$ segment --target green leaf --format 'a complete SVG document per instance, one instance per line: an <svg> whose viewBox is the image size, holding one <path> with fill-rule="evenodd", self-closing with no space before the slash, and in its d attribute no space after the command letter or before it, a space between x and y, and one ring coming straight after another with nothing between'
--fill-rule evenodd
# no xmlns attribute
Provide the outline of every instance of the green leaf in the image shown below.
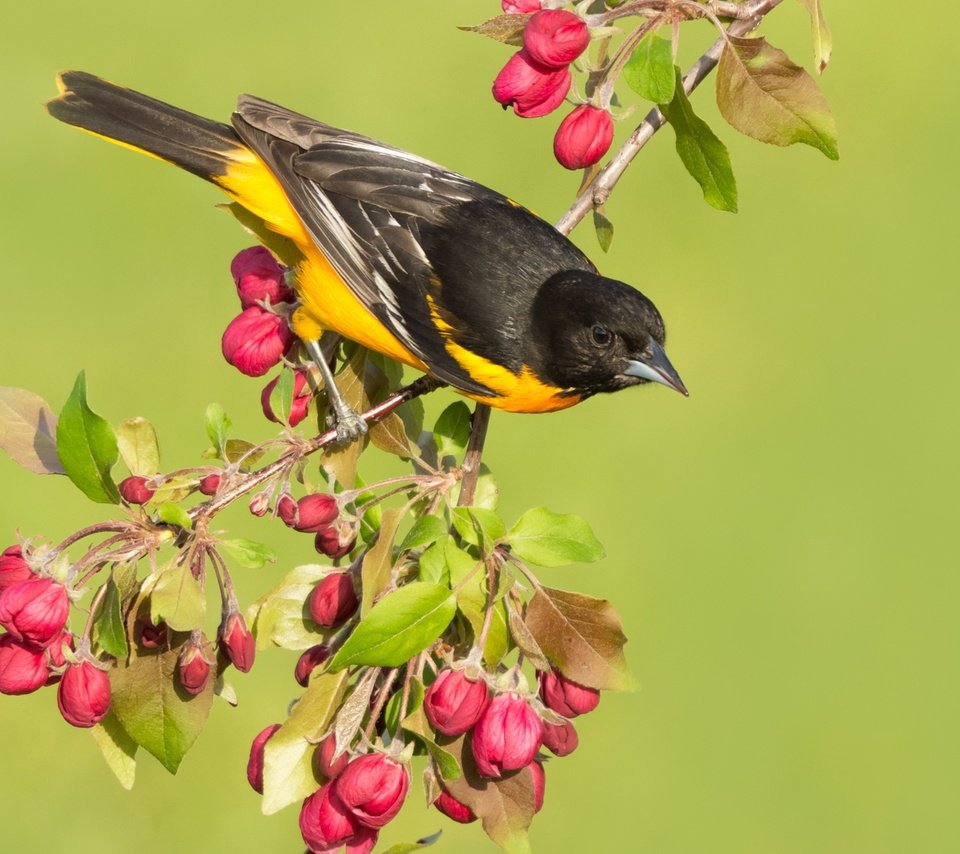
<svg viewBox="0 0 960 854"><path fill-rule="evenodd" d="M703 120L696 116L685 93L677 70L677 83L673 100L668 104L663 104L659 107L675 131L677 152L686 169L702 188L705 202L722 211L737 212L737 190L727 149Z"/></svg>
<svg viewBox="0 0 960 854"><path fill-rule="evenodd" d="M117 441L113 430L107 421L92 411L87 405L85 375L82 370L77 378L73 389L60 415L56 430L58 456L67 476L89 498L97 503L116 504L120 501L119 492L109 472L118 459Z"/></svg>
<svg viewBox="0 0 960 854"><path fill-rule="evenodd" d="M58 456L55 439L57 420L49 406L42 398L27 390L9 387L0 387L0 447L16 462L29 470L39 474L65 474Z"/></svg>
<svg viewBox="0 0 960 854"><path fill-rule="evenodd" d="M374 601L391 583L393 564L393 545L399 525L406 513L406 508L390 508L384 512L376 542L365 554L361 567L361 584L362 590L361 617L365 617L371 609Z"/></svg>
<svg viewBox="0 0 960 854"><path fill-rule="evenodd" d="M536 592L528 605L524 621L527 628L543 653L566 677L580 684L602 690L632 690L635 682L628 671L623 650L626 640L619 617L609 602L584 595L544 587Z"/></svg>
<svg viewBox="0 0 960 854"><path fill-rule="evenodd" d="M659 37L651 32L644 37L634 50L623 69L623 78L629 87L643 98L657 104L669 103L674 97L676 82L672 42Z"/></svg>
<svg viewBox="0 0 960 854"><path fill-rule="evenodd" d="M184 756L201 732L209 714L213 696L213 680L209 680L202 692L197 695L189 695L180 688L175 676L179 649L134 658L127 664L121 660L110 672L112 690L111 709L128 735L137 743L158 759L172 774L176 772Z"/></svg>
<svg viewBox="0 0 960 854"><path fill-rule="evenodd" d="M191 518L185 509L178 504L169 501L165 501L157 506L156 511L156 515L159 520L167 524L176 526L188 531L192 529L193 523Z"/></svg>
<svg viewBox="0 0 960 854"><path fill-rule="evenodd" d="M158 441L154 426L145 418L139 417L122 421L117 428L117 442L120 455L131 474L150 478L159 471L160 462Z"/></svg>
<svg viewBox="0 0 960 854"><path fill-rule="evenodd" d="M362 620L331 661L330 670L339 671L346 667L361 664L396 667L400 665L432 644L448 626L456 611L456 604L452 591L441 585L417 581L408 584L382 598Z"/></svg>
<svg viewBox="0 0 960 854"><path fill-rule="evenodd" d="M818 72L822 74L832 55L832 38L824 17L820 0L798 0L807 9L811 19L812 36L814 47L814 55L818 68Z"/></svg>
<svg viewBox="0 0 960 854"><path fill-rule="evenodd" d="M404 690L397 690L390 698L385 708L384 717L388 729L391 734L396 734L401 723L400 718L400 707L403 701ZM407 715L411 714L421 707L424 696L424 689L423 684L418 678L413 678L410 683L410 689L407 699Z"/></svg>
<svg viewBox="0 0 960 854"><path fill-rule="evenodd" d="M418 518L405 537L400 547L401 551L428 546L447 534L448 526L440 517L432 515L425 515Z"/></svg>
<svg viewBox="0 0 960 854"><path fill-rule="evenodd" d="M132 790L135 780L137 744L125 731L111 709L102 721L92 728L91 732L109 767L125 790Z"/></svg>
<svg viewBox="0 0 960 854"><path fill-rule="evenodd" d="M100 605L95 623L97 643L106 652L118 659L125 659L128 653L128 647L122 613L122 594L115 580L114 574L112 573L106 584L106 591Z"/></svg>
<svg viewBox="0 0 960 854"><path fill-rule="evenodd" d="M723 118L740 132L766 143L781 146L803 143L818 149L830 159L839 159L836 124L828 103L812 77L803 69L792 62L785 52L771 46L764 38L740 39L731 37L721 55L717 70L717 103Z"/></svg>
<svg viewBox="0 0 960 854"><path fill-rule="evenodd" d="M216 403L210 403L205 411L206 431L209 440L219 455L223 458L227 440L227 435L231 422L221 405Z"/></svg>
<svg viewBox="0 0 960 854"><path fill-rule="evenodd" d="M303 695L294 707L288 719L265 744L264 755L263 790L262 812L270 815L293 803L300 801L318 789L320 784L314 776L312 758L317 742L323 737L341 701L348 682L348 673L325 673L312 679Z"/></svg>
<svg viewBox="0 0 960 854"><path fill-rule="evenodd" d="M510 545L512 553L523 560L539 566L554 567L577 562L593 562L605 557L605 551L586 521L575 515L557 514L545 508L541 507L529 510L521 516L503 540Z"/></svg>
<svg viewBox="0 0 960 854"><path fill-rule="evenodd" d="M461 769L455 757L435 741L435 735L421 706L413 710L401 723L402 728L418 737L430 755L440 774L444 780L457 780L461 775Z"/></svg>
<svg viewBox="0 0 960 854"><path fill-rule="evenodd" d="M450 576L445 555L446 541L453 543L453 537L445 533L440 539L424 551L420 558L418 565L418 578L422 581L435 583L446 587L450 587Z"/></svg>
<svg viewBox="0 0 960 854"><path fill-rule="evenodd" d="M455 528L465 542L480 547L483 554L488 554L492 549L495 541L503 537L506 531L503 521L495 511L477 507L455 507L452 513L452 520Z"/></svg>
<svg viewBox="0 0 960 854"><path fill-rule="evenodd" d="M603 252L608 252L612 244L614 229L612 222L607 217L600 209L593 209L593 222L598 242Z"/></svg>
<svg viewBox="0 0 960 854"><path fill-rule="evenodd" d="M150 600L151 621L155 626L164 620L174 631L191 631L202 626L206 613L206 598L197 579L195 579L186 562L178 565L174 562L160 570L149 592Z"/></svg>
<svg viewBox="0 0 960 854"><path fill-rule="evenodd" d="M295 377L293 371L284 368L280 373L276 384L272 389L269 399L270 408L275 416L284 424L289 424L289 420L293 402Z"/></svg>
<svg viewBox="0 0 960 854"><path fill-rule="evenodd" d="M240 439L227 439L222 452L222 458L227 462L233 464L241 463L242 468L248 470L254 466L264 453L262 449L258 449L253 443Z"/></svg>
<svg viewBox="0 0 960 854"><path fill-rule="evenodd" d="M270 563L276 563L276 553L266 545L247 539L240 538L228 540L221 540L218 545L242 566L251 569L259 569Z"/></svg>
<svg viewBox="0 0 960 854"><path fill-rule="evenodd" d="M458 458L463 454L469 441L471 416L468 406L462 401L457 401L445 409L438 418L434 427L434 435L438 450L438 457L441 461L445 456L452 456Z"/></svg>
<svg viewBox="0 0 960 854"><path fill-rule="evenodd" d="M405 854L431 846L437 842L441 837L443 831L437 831L436 833L412 843L397 843L386 850L383 854Z"/></svg>
<svg viewBox="0 0 960 854"><path fill-rule="evenodd" d="M247 623L255 633L258 649L263 649L271 645L292 650L304 650L323 641L324 635L308 617L306 601L319 580L332 571L331 567L319 565L303 565L292 570L270 591L249 607L245 615Z"/></svg>

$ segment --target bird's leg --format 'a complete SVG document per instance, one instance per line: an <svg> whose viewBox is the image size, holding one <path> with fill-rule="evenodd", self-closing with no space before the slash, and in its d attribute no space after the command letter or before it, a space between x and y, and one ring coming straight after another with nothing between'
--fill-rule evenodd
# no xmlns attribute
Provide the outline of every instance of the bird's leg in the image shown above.
<svg viewBox="0 0 960 854"><path fill-rule="evenodd" d="M333 373L317 340L304 341L305 347L321 373L327 393L330 404L334 412L338 444L348 444L361 438L367 431L367 425L357 412L346 403L335 383Z"/></svg>

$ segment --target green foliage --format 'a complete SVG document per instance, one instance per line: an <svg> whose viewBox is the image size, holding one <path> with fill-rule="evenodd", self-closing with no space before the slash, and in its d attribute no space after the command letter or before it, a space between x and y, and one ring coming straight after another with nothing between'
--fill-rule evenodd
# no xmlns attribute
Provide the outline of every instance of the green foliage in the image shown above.
<svg viewBox="0 0 960 854"><path fill-rule="evenodd" d="M668 104L673 100L676 86L673 51L671 42L651 32L642 39L634 50L624 68L623 77L628 86L643 98L656 104Z"/></svg>
<svg viewBox="0 0 960 854"><path fill-rule="evenodd" d="M92 411L87 404L85 374L81 371L77 378L72 392L60 414L56 430L57 454L67 476L90 499L98 503L115 504L121 499L110 472L118 457L117 441L113 429L106 420Z"/></svg>

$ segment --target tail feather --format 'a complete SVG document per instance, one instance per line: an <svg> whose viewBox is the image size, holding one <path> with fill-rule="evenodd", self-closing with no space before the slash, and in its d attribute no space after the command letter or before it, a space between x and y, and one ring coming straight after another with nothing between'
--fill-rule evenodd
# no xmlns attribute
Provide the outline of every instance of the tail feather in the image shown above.
<svg viewBox="0 0 960 854"><path fill-rule="evenodd" d="M218 177L226 174L238 151L246 149L231 126L198 116L142 94L116 85L88 73L76 71L65 71L58 76L60 95L46 104L48 112L57 119L108 139L158 157L205 179L216 182Z"/></svg>

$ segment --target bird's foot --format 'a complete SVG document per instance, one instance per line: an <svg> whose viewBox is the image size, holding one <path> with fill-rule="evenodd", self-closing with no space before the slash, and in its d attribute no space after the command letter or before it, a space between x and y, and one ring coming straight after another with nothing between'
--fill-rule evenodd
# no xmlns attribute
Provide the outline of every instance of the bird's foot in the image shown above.
<svg viewBox="0 0 960 854"><path fill-rule="evenodd" d="M348 445L362 438L368 431L367 424L359 414L349 407L338 410L336 416L336 428L337 438L336 443L340 445Z"/></svg>

